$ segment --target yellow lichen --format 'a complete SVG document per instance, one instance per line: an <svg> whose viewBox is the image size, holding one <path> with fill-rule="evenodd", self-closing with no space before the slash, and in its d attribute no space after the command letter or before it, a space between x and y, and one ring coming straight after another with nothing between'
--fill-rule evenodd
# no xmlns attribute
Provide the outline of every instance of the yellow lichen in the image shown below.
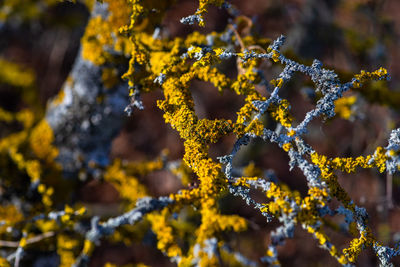
<svg viewBox="0 0 400 267"><path fill-rule="evenodd" d="M57 148L53 146L54 139L54 135L52 130L46 120L41 120L35 127L32 131L31 135L29 140L31 148L37 157L48 162L52 162L57 157L58 153Z"/></svg>
<svg viewBox="0 0 400 267"><path fill-rule="evenodd" d="M355 103L357 99L356 96L350 96L348 97L344 97L340 98L334 102L335 106L335 113L339 116L343 118L348 120L353 114L354 113L351 107Z"/></svg>

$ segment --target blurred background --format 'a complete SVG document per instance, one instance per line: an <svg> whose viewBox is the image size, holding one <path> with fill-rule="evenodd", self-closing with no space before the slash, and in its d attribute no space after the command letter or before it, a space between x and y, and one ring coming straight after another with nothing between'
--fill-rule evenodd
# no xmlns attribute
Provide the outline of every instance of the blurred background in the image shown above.
<svg viewBox="0 0 400 267"><path fill-rule="evenodd" d="M395 0L355 0L351 1L327 0L300 0L294 1L253 0L241 1L229 1L253 21L255 31L261 36L274 39L283 34L288 38L283 50L288 56L305 64L311 64L314 58L319 59L327 68L336 70L342 82L350 81L352 76L361 70L372 71L381 67L387 68L392 78L389 82L373 82L356 91L349 92L346 96L354 100L347 115L338 114L333 120L314 120L305 139L316 151L329 157L347 157L371 154L377 146L386 146L390 131L400 126L400 54L398 50L400 29L400 2ZM27 107L40 114L44 114L47 101L57 95L72 67L79 50L81 38L90 14L84 4L46 0L12 1L3 0L0 5L0 107L13 113ZM131 161L151 160L159 156L162 150L168 148L170 160L181 159L184 151L182 143L177 133L164 123L161 112L156 105L156 100L162 98L162 93L158 91L143 95L145 110L136 112L130 117L126 117L123 128L113 141L110 157ZM374 170L363 170L351 175L337 173L341 184L357 204L366 208L370 216L371 226L378 239L391 246L400 241L400 175L389 177ZM304 195L308 190L303 174L298 170L289 171L287 154L276 145L262 142L254 142L240 152L235 164L239 167L252 163L256 167L267 170L272 169L280 180ZM229 237L235 248L250 258L256 259L264 255L269 241L269 233L278 225L276 221L268 225L263 217L254 210L248 208L238 199L229 196L220 204L227 214L238 213L250 221L249 231ZM122 264L141 262L154 266L174 266L152 244L139 244L128 246L104 243L95 251L90 266L102 266L107 262ZM169 10L161 26L171 37L184 36L193 31L205 33L223 31L228 23L229 15L226 11L212 7L206 17L206 27L188 26L179 23L180 18L195 13L198 1L182 0ZM234 119L244 99L228 91L220 95L210 83L196 82L191 86L199 118L223 118ZM298 226L294 238L279 250L280 259L283 266L339 266L328 252L318 248L315 240ZM86 182L79 187L78 199L95 210L117 207L120 200L118 193L110 184L95 179ZM299 75L282 89L282 97L287 98L291 104L295 122L299 122L314 105L311 80L307 77ZM167 195L185 187L166 170L139 178L153 196ZM213 158L229 153L235 140L232 134L211 147L210 153ZM357 266L374 266L378 264L372 250L366 250L360 255ZM342 244L341 250L351 241L351 237L331 230L330 235L334 244ZM268 81L276 77L282 68L265 62L264 73ZM229 76L233 77L237 73L235 61L227 61L225 68ZM0 125L0 137L6 136L10 130ZM24 74L23 78L15 79L11 74L17 71ZM394 264L400 266L400 259L396 258Z"/></svg>

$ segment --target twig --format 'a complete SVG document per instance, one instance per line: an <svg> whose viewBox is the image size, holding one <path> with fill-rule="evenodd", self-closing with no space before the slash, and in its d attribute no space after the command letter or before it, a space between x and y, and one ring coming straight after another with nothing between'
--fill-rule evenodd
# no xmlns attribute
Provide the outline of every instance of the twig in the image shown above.
<svg viewBox="0 0 400 267"><path fill-rule="evenodd" d="M51 237L55 235L55 232L51 231L52 232L47 232L37 236L27 239L26 243L27 245L38 242L46 238L47 238ZM19 245L19 241L10 241L0 240L0 247L4 247L17 248Z"/></svg>

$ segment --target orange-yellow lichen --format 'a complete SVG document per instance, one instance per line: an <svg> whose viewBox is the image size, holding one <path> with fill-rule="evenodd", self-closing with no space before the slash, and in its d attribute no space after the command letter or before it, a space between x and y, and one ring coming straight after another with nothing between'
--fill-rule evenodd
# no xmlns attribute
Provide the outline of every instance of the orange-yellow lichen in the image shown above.
<svg viewBox="0 0 400 267"><path fill-rule="evenodd" d="M356 102L357 98L356 96L350 96L348 97L344 97L340 98L334 102L335 106L335 112L338 116L343 118L345 119L349 119L353 114L352 105Z"/></svg>
<svg viewBox="0 0 400 267"><path fill-rule="evenodd" d="M57 157L58 153L58 149L53 146L54 138L53 131L47 121L43 119L43 120L38 123L32 131L29 141L30 141L30 145L32 150L38 158L44 160L48 162L52 162Z"/></svg>

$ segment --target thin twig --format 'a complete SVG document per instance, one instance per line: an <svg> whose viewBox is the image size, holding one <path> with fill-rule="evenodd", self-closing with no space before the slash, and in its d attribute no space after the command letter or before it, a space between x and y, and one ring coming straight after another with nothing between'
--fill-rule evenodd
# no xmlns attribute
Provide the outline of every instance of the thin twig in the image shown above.
<svg viewBox="0 0 400 267"><path fill-rule="evenodd" d="M51 237L55 235L55 232L54 232L50 231L52 232L47 232L37 236L27 239L26 243L27 245L30 244L38 242L46 238L47 238ZM10 241L0 240L0 247L5 247L16 248L18 247L20 242L18 241Z"/></svg>
<svg viewBox="0 0 400 267"><path fill-rule="evenodd" d="M233 31L238 41L241 48L242 53L245 49L244 43L243 42L238 32L233 25L229 24L229 28Z"/></svg>

